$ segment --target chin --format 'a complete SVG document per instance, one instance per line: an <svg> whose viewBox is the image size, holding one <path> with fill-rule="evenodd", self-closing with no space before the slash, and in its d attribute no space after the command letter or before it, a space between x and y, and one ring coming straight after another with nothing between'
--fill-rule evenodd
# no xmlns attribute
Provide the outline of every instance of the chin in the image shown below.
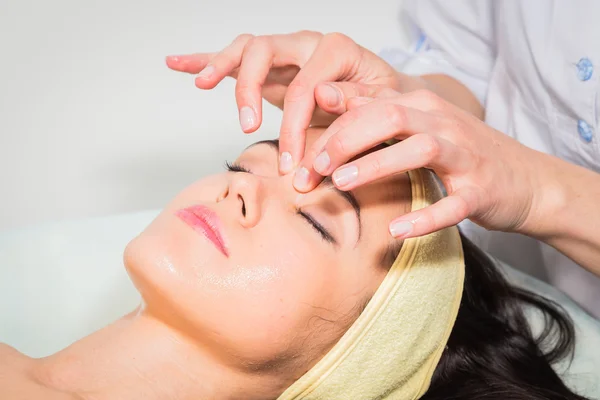
<svg viewBox="0 0 600 400"><path fill-rule="evenodd" d="M139 235L130 241L125 249L123 257L126 270L145 303L145 312L169 324L193 333L205 325L204 317L207 307L216 305L214 294L206 290L205 274L215 274L216 270L223 273L225 267L213 248L211 243L207 242L174 217L168 214L162 214Z"/></svg>

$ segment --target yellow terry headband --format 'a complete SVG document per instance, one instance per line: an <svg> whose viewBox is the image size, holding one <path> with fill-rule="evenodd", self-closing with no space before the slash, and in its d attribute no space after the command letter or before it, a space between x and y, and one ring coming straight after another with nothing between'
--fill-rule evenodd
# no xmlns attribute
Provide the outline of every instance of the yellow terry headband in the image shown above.
<svg viewBox="0 0 600 400"><path fill-rule="evenodd" d="M366 308L334 347L311 369L283 393L278 400L334 400L417 399L426 392L455 322L461 299L464 276L464 260L459 232L455 226L423 237L406 239L397 258ZM421 169L409 172L412 194L412 210L418 210L443 198L440 188L430 171Z"/></svg>

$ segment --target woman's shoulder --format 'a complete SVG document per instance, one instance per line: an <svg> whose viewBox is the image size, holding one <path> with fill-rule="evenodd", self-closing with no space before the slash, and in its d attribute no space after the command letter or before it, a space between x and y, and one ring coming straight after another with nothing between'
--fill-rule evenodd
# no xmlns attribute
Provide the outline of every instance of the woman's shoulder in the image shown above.
<svg viewBox="0 0 600 400"><path fill-rule="evenodd" d="M4 400L29 400L33 399L56 400L81 400L79 397L59 392L43 385L36 380L33 371L33 359L29 358L10 346L0 343L0 398Z"/></svg>

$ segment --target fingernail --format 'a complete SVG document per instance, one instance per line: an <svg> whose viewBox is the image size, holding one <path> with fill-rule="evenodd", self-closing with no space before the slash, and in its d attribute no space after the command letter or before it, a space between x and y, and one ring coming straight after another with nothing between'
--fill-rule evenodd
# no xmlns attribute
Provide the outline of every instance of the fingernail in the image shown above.
<svg viewBox="0 0 600 400"><path fill-rule="evenodd" d="M393 237L399 237L404 236L410 233L413 229L413 223L409 221L400 221L398 222L392 223L389 228L390 232Z"/></svg>
<svg viewBox="0 0 600 400"><path fill-rule="evenodd" d="M215 71L215 67L211 65L207 65L197 76L197 78L206 79L210 78L210 77Z"/></svg>
<svg viewBox="0 0 600 400"><path fill-rule="evenodd" d="M306 188L308 186L309 172L307 168L303 167L300 168L300 169L296 171L293 182L294 187L301 190Z"/></svg>
<svg viewBox="0 0 600 400"><path fill-rule="evenodd" d="M255 125L256 121L256 116L254 111L250 106L245 106L240 109L239 115L239 119L241 127L245 131L252 129Z"/></svg>
<svg viewBox="0 0 600 400"><path fill-rule="evenodd" d="M327 173L326 172L330 165L330 158L327 152L323 150L315 159L313 165L314 169L321 174Z"/></svg>
<svg viewBox="0 0 600 400"><path fill-rule="evenodd" d="M338 170L334 172L333 177L332 177L336 186L341 187L345 186L353 182L357 179L358 173L358 168L355 166L350 166Z"/></svg>
<svg viewBox="0 0 600 400"><path fill-rule="evenodd" d="M336 106L340 104L342 100L341 94L338 88L332 85L326 84L324 85L323 86L323 93L326 98L326 104L331 107L332 107Z"/></svg>
<svg viewBox="0 0 600 400"><path fill-rule="evenodd" d="M288 152L282 152L280 156L280 160L279 165L280 173L285 174L286 174L292 171L293 166L293 162L291 154Z"/></svg>
<svg viewBox="0 0 600 400"><path fill-rule="evenodd" d="M167 55L167 59L171 60L175 62L179 62L180 61L180 57L178 56L169 55L168 57Z"/></svg>

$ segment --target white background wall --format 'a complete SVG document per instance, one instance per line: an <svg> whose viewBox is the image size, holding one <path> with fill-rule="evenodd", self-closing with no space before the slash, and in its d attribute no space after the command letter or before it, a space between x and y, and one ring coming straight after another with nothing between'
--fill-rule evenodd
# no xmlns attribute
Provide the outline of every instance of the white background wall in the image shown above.
<svg viewBox="0 0 600 400"><path fill-rule="evenodd" d="M400 0L353 1L341 0L264 1L142 0L0 0L0 231L53 220L102 215L160 207L182 188L202 175L219 170L225 159L235 157L241 148L258 139L277 136L280 112L267 106L263 129L251 136L244 136L238 125L232 81L228 81L212 92L202 92L193 86L193 77L169 71L164 64L164 55L189 52L218 50L230 42L237 34L246 32L258 34L291 32L302 29L346 33L364 46L376 51L386 46L404 44L398 21Z"/></svg>

